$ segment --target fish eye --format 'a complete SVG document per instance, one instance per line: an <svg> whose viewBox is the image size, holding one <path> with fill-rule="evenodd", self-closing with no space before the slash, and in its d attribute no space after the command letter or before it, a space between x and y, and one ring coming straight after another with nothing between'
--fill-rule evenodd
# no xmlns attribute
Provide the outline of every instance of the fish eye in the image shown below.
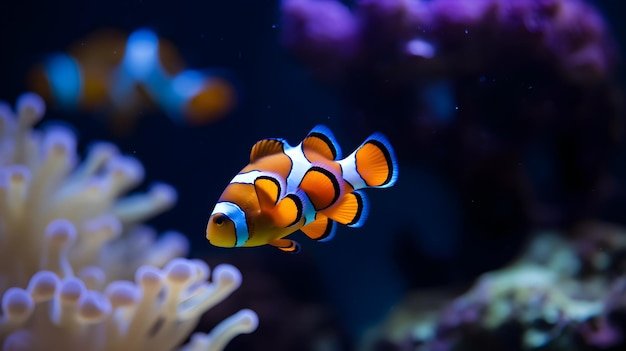
<svg viewBox="0 0 626 351"><path fill-rule="evenodd" d="M218 214L214 216L213 221L218 227L223 225L224 224L226 219L225 220L225 215L221 214Z"/></svg>

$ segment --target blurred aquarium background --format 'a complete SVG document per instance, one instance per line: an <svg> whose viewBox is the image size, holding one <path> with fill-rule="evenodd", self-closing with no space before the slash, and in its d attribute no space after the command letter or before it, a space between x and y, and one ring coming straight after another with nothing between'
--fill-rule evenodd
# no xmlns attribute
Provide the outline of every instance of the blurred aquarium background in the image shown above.
<svg viewBox="0 0 626 351"><path fill-rule="evenodd" d="M365 0L344 2L325 0L246 1L22 1L4 1L0 6L0 98L11 103L25 91L35 91L47 99L45 120L61 120L76 130L80 155L96 140L108 140L143 163L146 177L139 190L158 180L174 186L178 194L177 205L147 223L161 231L176 230L185 234L190 244L189 257L237 266L244 277L240 289L202 318L195 330L205 331L243 307L254 309L260 318L257 331L235 338L225 350L625 350L626 343L626 154L624 114L624 57L626 4L616 0ZM206 223L214 204L229 181L248 161L251 146L260 139L280 136L295 145L318 123L331 128L346 154L374 131L385 132L397 152L400 174L394 188L369 190L370 214L363 228L340 227L333 241L315 243L300 233L292 234L303 245L300 254L290 255L269 247L226 249L212 247L205 238ZM148 43L158 37L162 73L156 77L136 72L149 66L140 61L135 71L124 73L124 48L139 29ZM91 94L62 101L49 84L53 78L72 93L72 68L50 77L53 57L58 67L71 64L62 57L93 65ZM194 107L184 106L185 97L173 97L174 92L197 89L204 76L217 86ZM196 118L186 109L206 108L212 111Z"/></svg>

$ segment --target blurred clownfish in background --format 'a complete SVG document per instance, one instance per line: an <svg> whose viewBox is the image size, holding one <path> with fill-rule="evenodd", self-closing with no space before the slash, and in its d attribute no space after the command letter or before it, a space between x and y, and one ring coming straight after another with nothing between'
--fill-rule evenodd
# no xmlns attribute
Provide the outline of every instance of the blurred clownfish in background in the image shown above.
<svg viewBox="0 0 626 351"><path fill-rule="evenodd" d="M236 100L236 90L232 82L221 76L197 70L186 69L178 52L170 42L158 38L154 32L144 29L134 31L128 36L119 31L109 29L100 31L72 46L68 52L49 55L29 73L28 81L31 88L50 102L69 110L102 111L110 115L112 125L119 132L129 131L147 106L156 105L176 122L191 125L204 125L220 119L234 108Z"/></svg>
<svg viewBox="0 0 626 351"><path fill-rule="evenodd" d="M290 146L284 139L272 138L259 141L252 147L249 164L234 177L219 199L208 221L206 236L210 243L219 247L252 247L268 244L287 252L299 252L299 243L285 238L299 229L310 238L317 241L328 241L334 236L337 222L352 227L360 227L367 217L369 205L367 199L361 189L390 187L396 182L398 171L393 150L385 136L380 133L373 133L355 151L342 160L341 151L331 131L325 127L318 124L297 147Z"/></svg>

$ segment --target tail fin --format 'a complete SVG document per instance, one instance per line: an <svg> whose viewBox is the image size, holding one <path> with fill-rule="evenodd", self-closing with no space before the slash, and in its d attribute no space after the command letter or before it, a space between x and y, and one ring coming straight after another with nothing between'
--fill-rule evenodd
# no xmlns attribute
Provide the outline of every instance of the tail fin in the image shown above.
<svg viewBox="0 0 626 351"><path fill-rule="evenodd" d="M397 179L398 173L398 167L393 150L387 138L381 133L377 132L368 137L354 152L339 162L342 168L343 178L356 190L369 187L384 188L394 185Z"/></svg>

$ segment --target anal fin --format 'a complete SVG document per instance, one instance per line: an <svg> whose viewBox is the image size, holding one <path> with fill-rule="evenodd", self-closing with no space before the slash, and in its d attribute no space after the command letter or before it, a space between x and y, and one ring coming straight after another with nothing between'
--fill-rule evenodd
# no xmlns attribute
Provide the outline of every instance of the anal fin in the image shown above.
<svg viewBox="0 0 626 351"><path fill-rule="evenodd" d="M338 200L337 204L328 210L321 212L329 218L339 223L352 227L360 227L366 220L369 210L369 203L363 192L359 191L353 191L353 192L346 194L340 199Z"/></svg>
<svg viewBox="0 0 626 351"><path fill-rule="evenodd" d="M310 239L323 242L331 240L335 236L336 226L335 222L330 219L326 216L320 213L317 213L314 221L308 224L299 230L305 233Z"/></svg>

